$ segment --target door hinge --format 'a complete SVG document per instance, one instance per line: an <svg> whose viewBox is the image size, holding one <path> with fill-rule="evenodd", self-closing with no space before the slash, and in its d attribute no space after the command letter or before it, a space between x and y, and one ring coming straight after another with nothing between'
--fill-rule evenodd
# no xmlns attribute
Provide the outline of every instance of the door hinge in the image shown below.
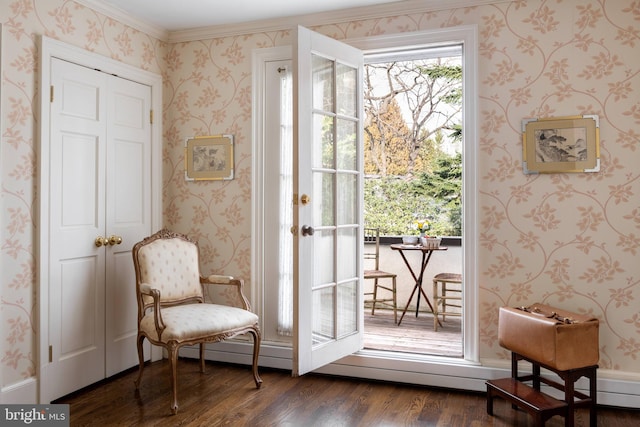
<svg viewBox="0 0 640 427"><path fill-rule="evenodd" d="M52 84L50 87L50 102L53 103L54 99L54 87Z"/></svg>
<svg viewBox="0 0 640 427"><path fill-rule="evenodd" d="M53 359L53 350L52 346L49 346L48 353L49 351L49 363L52 363Z"/></svg>
<svg viewBox="0 0 640 427"><path fill-rule="evenodd" d="M150 110L150 124L153 124L153 110Z"/></svg>

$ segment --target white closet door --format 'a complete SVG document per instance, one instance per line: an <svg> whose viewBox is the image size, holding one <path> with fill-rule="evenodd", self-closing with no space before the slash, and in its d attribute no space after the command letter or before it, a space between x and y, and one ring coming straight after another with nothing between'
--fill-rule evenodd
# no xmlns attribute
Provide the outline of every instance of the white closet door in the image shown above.
<svg viewBox="0 0 640 427"><path fill-rule="evenodd" d="M105 224L105 187L106 133L107 129L106 110L107 75L60 60L53 60L51 65L53 93L51 106L50 165L50 228L49 250L50 254L49 289L49 353L52 365L49 372L47 395L48 400L61 396L104 378L105 352L105 276L106 252L104 247L96 248L95 237L104 236Z"/></svg>
<svg viewBox="0 0 640 427"><path fill-rule="evenodd" d="M137 307L135 297L135 275L131 253L134 244L151 234L151 127L149 113L151 109L151 87L112 76L109 81L107 147L106 230L104 235L116 244L110 244L106 249L106 377L138 364L136 341L137 333Z"/></svg>
<svg viewBox="0 0 640 427"><path fill-rule="evenodd" d="M51 104L49 220L49 271L41 274L49 274L49 311L48 334L50 363L45 374L42 401L49 401L91 384L137 364L135 282L131 251L133 245L151 232L151 174L150 87L57 59L52 59L51 66L52 97Z"/></svg>

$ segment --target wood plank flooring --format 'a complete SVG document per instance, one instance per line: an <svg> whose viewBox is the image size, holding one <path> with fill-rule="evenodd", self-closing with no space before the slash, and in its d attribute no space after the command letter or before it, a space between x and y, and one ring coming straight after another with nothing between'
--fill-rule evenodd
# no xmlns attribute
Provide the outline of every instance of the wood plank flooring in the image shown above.
<svg viewBox="0 0 640 427"><path fill-rule="evenodd" d="M135 392L134 381L138 372L134 369L56 401L70 405L70 426L250 426L254 427L359 426L376 427L417 426L482 427L534 426L531 419L525 412L512 409L510 404L499 398L495 401L493 418L486 413L486 401L484 393L475 393L310 374L292 379L290 372L263 368L260 372L264 382L261 389L256 389L249 367L209 362L205 374L200 374L196 360L180 359L178 366L178 387L179 413L171 416L170 401L169 364L166 360L147 364L139 392ZM598 411L598 426L603 427L634 427L640 425L640 411L602 407ZM583 409L576 411L576 427L588 426L588 412ZM546 423L546 427L564 427L564 419L555 415Z"/></svg>
<svg viewBox="0 0 640 427"><path fill-rule="evenodd" d="M372 317L370 309L365 309L365 316L364 341L365 349L370 349L452 357L463 357L461 321L460 317L447 317L436 333L433 328L433 314L420 312L417 318L414 312L407 312L399 326L394 323L392 310L377 310ZM398 319L401 315L401 310L399 310Z"/></svg>

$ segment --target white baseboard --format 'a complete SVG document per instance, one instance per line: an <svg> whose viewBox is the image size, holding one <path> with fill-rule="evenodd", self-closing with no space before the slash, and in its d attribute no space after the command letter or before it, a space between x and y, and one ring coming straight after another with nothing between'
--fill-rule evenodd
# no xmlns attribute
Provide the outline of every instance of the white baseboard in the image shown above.
<svg viewBox="0 0 640 427"><path fill-rule="evenodd" d="M383 352L363 352L349 356L315 371L319 373L349 377L472 391L486 392L486 380L510 376L510 363L503 360L483 360L481 364L467 362L461 359L435 357L428 360L411 357L390 361ZM599 405L630 408L640 408L640 374L599 369L597 375L597 401ZM208 360L250 365L252 343L231 341L208 345L204 356ZM291 371L292 348L262 344L260 355L260 366ZM181 352L182 356L197 358L199 351L195 348L184 348ZM576 389L588 393L588 381L583 378L576 382Z"/></svg>
<svg viewBox="0 0 640 427"><path fill-rule="evenodd" d="M5 404L38 404L38 397L37 380L34 376L18 383L5 387L0 390L0 403Z"/></svg>

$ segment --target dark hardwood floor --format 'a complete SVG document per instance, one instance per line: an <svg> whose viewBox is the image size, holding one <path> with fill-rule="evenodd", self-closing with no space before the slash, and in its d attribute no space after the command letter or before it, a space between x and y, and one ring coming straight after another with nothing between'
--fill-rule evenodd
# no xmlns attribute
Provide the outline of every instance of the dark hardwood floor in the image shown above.
<svg viewBox="0 0 640 427"><path fill-rule="evenodd" d="M165 360L147 365L139 392L135 392L134 381L138 371L131 370L56 401L70 405L71 426L301 426L449 426L453 427L508 426L534 426L527 413L511 408L510 404L500 399L496 400L493 417L486 414L486 401L484 393L475 393L310 374L293 379L288 371L260 369L264 382L261 389L256 389L249 367L208 362L206 373L200 374L197 361L181 359L178 366L178 385L179 413L172 417L170 407L169 363ZM598 411L598 426L603 427L634 427L640 425L640 411L602 407ZM588 411L580 409L576 414L576 427L588 426ZM564 426L564 419L556 416L547 421L546 427Z"/></svg>

